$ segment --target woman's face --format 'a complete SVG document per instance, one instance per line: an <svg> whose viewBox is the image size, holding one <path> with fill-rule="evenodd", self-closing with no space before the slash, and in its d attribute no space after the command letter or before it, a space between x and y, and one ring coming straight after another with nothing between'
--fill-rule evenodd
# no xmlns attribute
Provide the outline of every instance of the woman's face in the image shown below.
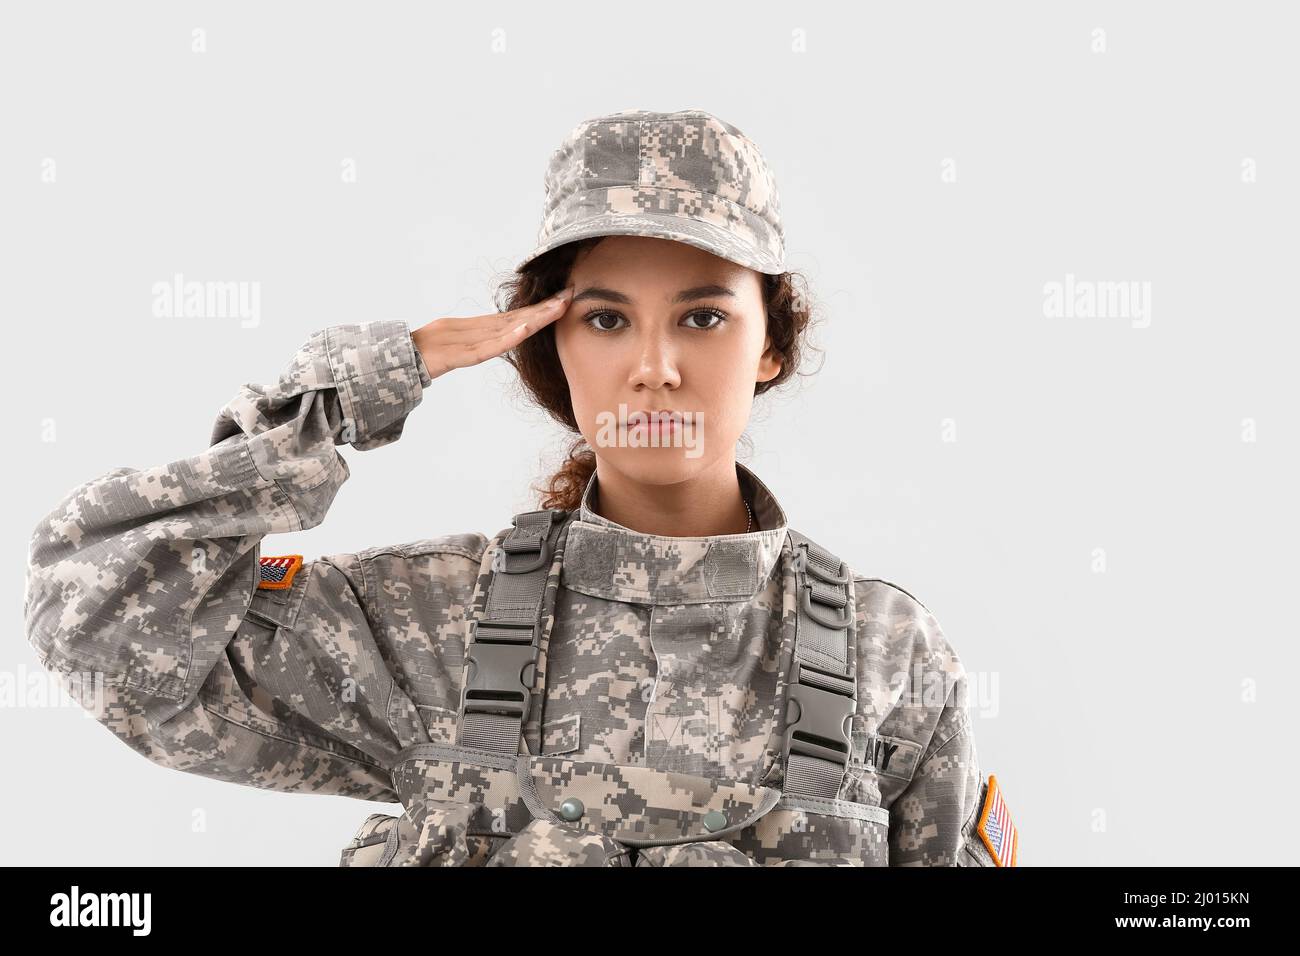
<svg viewBox="0 0 1300 956"><path fill-rule="evenodd" d="M567 379L577 425L602 464L643 482L666 484L682 481L731 456L749 418L756 383L772 379L780 372L780 357L771 351L759 273L684 243L652 237L610 236L577 259L568 277L575 294L566 312L555 323L556 347ZM637 412L666 410L682 413L682 425L672 428L638 425Z"/></svg>

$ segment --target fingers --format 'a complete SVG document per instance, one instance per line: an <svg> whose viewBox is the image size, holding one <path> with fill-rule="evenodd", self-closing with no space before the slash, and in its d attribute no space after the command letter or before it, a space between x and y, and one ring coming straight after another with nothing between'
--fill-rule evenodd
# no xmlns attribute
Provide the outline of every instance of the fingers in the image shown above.
<svg viewBox="0 0 1300 956"><path fill-rule="evenodd" d="M533 305L502 314L507 336L512 336L522 331L522 339L560 318L567 310L573 291L573 286L568 286L558 294Z"/></svg>
<svg viewBox="0 0 1300 956"><path fill-rule="evenodd" d="M481 363L515 348L530 335L554 321L565 313L573 291L572 285L557 295L525 307L497 314L466 319L440 319L431 324L427 340L427 350L436 356L435 364L442 370L467 367Z"/></svg>
<svg viewBox="0 0 1300 956"><path fill-rule="evenodd" d="M557 295L517 309L467 318L443 318L436 321L438 341L445 344L463 344L481 341L485 335L496 336L512 331L523 322L534 332L564 315L574 287L568 286Z"/></svg>

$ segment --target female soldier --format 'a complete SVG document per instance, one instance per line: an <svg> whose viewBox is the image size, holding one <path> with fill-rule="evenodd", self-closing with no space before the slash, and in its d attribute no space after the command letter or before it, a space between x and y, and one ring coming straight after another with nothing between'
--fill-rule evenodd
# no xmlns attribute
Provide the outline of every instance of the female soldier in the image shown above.
<svg viewBox="0 0 1300 956"><path fill-rule="evenodd" d="M252 786L401 802L403 815L372 814L343 853L342 865L1014 865L1017 839L995 781L980 772L966 706L967 675L932 614L902 589L862 575L793 529L772 492L733 455L755 396L794 374L808 317L786 270L776 185L758 149L734 127L698 109L671 113L627 111L580 123L551 157L540 244L517 269L507 310L479 317L438 319L413 331L397 320L331 327L312 334L273 387L246 386L221 410L206 452L148 470L118 468L74 490L34 529L26 609L29 640L48 669L105 674L105 704L95 715L118 737L158 764ZM350 470L336 445L370 450L396 441L433 378L504 354L538 402L581 438L541 504L495 535L460 533L311 560L260 554L264 536L318 526Z"/></svg>

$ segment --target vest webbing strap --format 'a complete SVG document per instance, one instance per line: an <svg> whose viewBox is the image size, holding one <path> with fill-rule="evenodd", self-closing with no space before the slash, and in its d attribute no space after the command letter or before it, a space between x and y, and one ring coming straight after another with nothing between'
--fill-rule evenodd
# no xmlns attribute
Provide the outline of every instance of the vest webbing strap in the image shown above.
<svg viewBox="0 0 1300 956"><path fill-rule="evenodd" d="M785 771L784 793L836 799L848 767L852 744L847 724L856 710L856 674L849 648L854 610L849 604L851 578L844 563L797 531L788 528L795 577L797 610L791 670L786 686L785 728L782 761ZM567 512L546 510L518 514L494 558L484 615L471 625L460 704L457 741L461 746L517 755L523 727L528 717L540 636L540 610L555 543Z"/></svg>
<svg viewBox="0 0 1300 956"><path fill-rule="evenodd" d="M513 527L494 556L484 615L471 623L472 638L467 647L458 720L457 743L466 747L512 754L519 753L522 728L528 717L540 637L540 612L555 544L566 512L555 510L525 512L513 517Z"/></svg>
<svg viewBox="0 0 1300 956"><path fill-rule="evenodd" d="M851 575L844 563L800 533L788 528L796 588L796 633L786 693L786 729L783 748L784 793L836 799L849 765L851 742L848 722L856 710L856 666L849 649L854 611L850 605Z"/></svg>

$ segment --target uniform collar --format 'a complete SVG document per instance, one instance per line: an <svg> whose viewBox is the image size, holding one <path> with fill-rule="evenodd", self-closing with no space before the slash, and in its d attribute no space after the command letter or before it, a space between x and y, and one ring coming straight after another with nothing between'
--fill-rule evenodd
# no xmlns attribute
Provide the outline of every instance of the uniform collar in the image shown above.
<svg viewBox="0 0 1300 956"><path fill-rule="evenodd" d="M745 465L736 462L737 476L760 530L740 534L682 537L647 534L629 529L594 512L598 476L593 472L586 485L578 511L569 528L562 569L562 583L572 590L612 600L648 604L680 604L743 600L753 597L770 577L782 550L788 527L785 512L768 487Z"/></svg>

